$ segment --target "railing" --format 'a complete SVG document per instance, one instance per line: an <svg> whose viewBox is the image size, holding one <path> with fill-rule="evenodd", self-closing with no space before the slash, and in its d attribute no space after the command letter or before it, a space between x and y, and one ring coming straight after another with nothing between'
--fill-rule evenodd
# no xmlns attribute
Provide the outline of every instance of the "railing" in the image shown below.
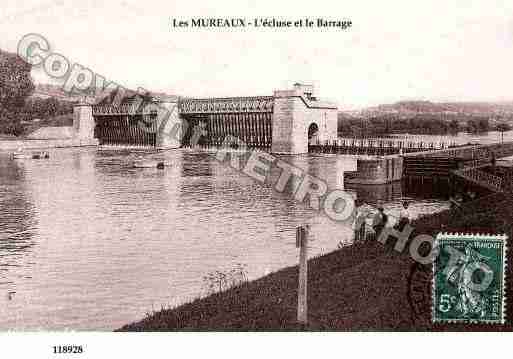
<svg viewBox="0 0 513 359"><path fill-rule="evenodd" d="M124 115L150 115L148 114L156 115L157 113L155 106L146 106L139 103L130 102L128 103L123 103L119 105L105 104L92 105L92 110L93 116L101 116Z"/></svg>
<svg viewBox="0 0 513 359"><path fill-rule="evenodd" d="M507 142L503 144L473 145L468 145L445 149L440 149L423 153L415 153L408 156L415 156L419 155L437 157L447 157L460 158L465 160L484 159L490 160L493 157L497 158L511 156L513 155L513 142Z"/></svg>
<svg viewBox="0 0 513 359"><path fill-rule="evenodd" d="M512 193L513 195L513 167L499 166L498 166L494 168L494 173L502 178L502 187L503 191Z"/></svg>
<svg viewBox="0 0 513 359"><path fill-rule="evenodd" d="M366 154L385 155L426 151L433 151L439 149L449 148L449 144L442 142L426 142L420 141L418 142L393 139L375 138L367 138L363 139L353 138L339 138L335 140L328 140L321 143L319 140L309 143L309 152L326 153Z"/></svg>
<svg viewBox="0 0 513 359"><path fill-rule="evenodd" d="M502 183L502 178L489 173L485 172L473 167L468 167L470 168L466 168L459 170L455 170L453 173L461 177L498 192L503 192Z"/></svg>
<svg viewBox="0 0 513 359"><path fill-rule="evenodd" d="M365 138L361 139L357 138L337 138L334 144L338 146L375 147L384 147L401 149L406 149L410 148L430 150L437 149L445 149L455 145L452 143L450 144L445 142L439 141L426 142L424 141L408 141L400 139L380 138Z"/></svg>

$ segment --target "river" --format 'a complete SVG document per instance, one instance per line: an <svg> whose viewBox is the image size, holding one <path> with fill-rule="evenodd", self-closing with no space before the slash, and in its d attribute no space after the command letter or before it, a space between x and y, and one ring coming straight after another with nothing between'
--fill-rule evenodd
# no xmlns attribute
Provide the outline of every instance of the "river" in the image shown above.
<svg viewBox="0 0 513 359"><path fill-rule="evenodd" d="M269 186L262 186L243 174L217 161L213 155L206 152L182 149L164 152L163 156L174 165L163 170L129 168L129 153L77 148L51 150L49 160L10 160L7 153L0 154L0 330L111 330L144 317L147 312L179 304L206 294L208 286L203 277L216 271L226 272L242 266L248 279L254 279L281 268L297 263L298 252L295 246L295 228L302 224L311 224L311 256L333 251L340 242L351 244L351 229L348 223L337 224L302 203L297 203L289 194L277 193ZM356 169L355 157L330 155L285 156L283 159L326 181L331 188L343 188L343 172ZM409 197L399 183L389 185L346 189L367 202L384 201L386 213L397 213L402 200ZM413 215L435 212L447 207L447 201L432 196L411 198Z"/></svg>

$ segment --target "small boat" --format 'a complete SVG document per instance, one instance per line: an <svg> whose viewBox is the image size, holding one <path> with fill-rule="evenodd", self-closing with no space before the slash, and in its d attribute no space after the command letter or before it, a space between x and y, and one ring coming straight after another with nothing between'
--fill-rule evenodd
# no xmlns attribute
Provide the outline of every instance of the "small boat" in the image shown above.
<svg viewBox="0 0 513 359"><path fill-rule="evenodd" d="M135 168L152 168L163 169L167 167L171 166L171 163L163 161L153 160L135 160L133 163L132 167Z"/></svg>
<svg viewBox="0 0 513 359"><path fill-rule="evenodd" d="M50 154L46 151L29 152L25 152L22 150L18 151L11 154L11 158L14 159L48 159Z"/></svg>
<svg viewBox="0 0 513 359"><path fill-rule="evenodd" d="M11 156L12 159L27 159L31 158L31 155L28 153L24 153L14 152L16 153L12 153Z"/></svg>

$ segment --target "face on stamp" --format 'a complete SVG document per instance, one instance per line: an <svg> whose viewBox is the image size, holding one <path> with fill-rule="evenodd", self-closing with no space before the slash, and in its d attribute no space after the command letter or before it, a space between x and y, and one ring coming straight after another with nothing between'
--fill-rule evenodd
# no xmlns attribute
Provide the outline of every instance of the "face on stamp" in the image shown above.
<svg viewBox="0 0 513 359"><path fill-rule="evenodd" d="M438 258L434 263L433 278L433 301L432 316L433 322L468 323L488 323L503 324L505 319L505 299L504 301L506 236L473 235L469 234L439 234L436 239L440 250Z"/></svg>

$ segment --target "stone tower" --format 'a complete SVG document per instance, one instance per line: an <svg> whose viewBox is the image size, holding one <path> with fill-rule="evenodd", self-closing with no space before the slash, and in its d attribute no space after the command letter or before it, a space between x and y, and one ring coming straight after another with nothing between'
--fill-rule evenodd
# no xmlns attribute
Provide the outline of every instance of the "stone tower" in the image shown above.
<svg viewBox="0 0 513 359"><path fill-rule="evenodd" d="M274 91L274 102L272 132L272 143L271 152L279 154L299 154L308 152L308 141L319 141L322 143L329 140L335 140L337 137L337 116L338 110L336 104L330 102L318 100L315 96L313 85L308 85L296 83L292 90L280 90Z"/></svg>

